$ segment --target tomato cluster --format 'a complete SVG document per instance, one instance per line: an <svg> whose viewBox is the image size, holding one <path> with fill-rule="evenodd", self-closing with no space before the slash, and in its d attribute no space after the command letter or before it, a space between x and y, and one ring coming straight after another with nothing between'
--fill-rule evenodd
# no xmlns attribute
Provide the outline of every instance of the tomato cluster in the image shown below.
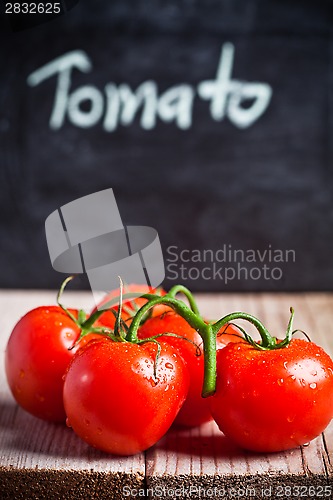
<svg viewBox="0 0 333 500"><path fill-rule="evenodd" d="M131 455L147 449L158 441L172 425L197 426L214 419L223 433L242 448L263 452L281 451L305 444L320 434L333 418L333 362L327 353L313 342L294 338L292 328L293 310L284 340L273 338L258 319L245 313L232 313L215 322L202 318L191 293L181 285L173 287L169 292L133 285L111 293L87 317L82 311L66 308L60 304L60 297L69 278L61 288L57 306L39 307L27 313L14 327L6 348L5 365L8 383L14 397L19 405L36 417L55 422L66 422L87 443L106 452L121 455ZM241 327L232 324L237 319L249 321L257 328L262 340L256 343ZM180 293L185 294L188 304L179 298Z"/></svg>

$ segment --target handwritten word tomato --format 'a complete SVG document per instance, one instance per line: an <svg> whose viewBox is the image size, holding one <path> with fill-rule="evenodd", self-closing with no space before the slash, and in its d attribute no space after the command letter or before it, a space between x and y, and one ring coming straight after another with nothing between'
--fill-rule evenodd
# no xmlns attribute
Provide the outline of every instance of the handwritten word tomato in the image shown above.
<svg viewBox="0 0 333 500"><path fill-rule="evenodd" d="M333 363L330 357L321 347L302 339L293 339L286 347L261 350L248 343L230 344L217 353L217 373L216 394L208 399L213 417L222 431L242 448L262 452L270 452L286 450L305 444L317 436L326 428L333 416Z"/></svg>
<svg viewBox="0 0 333 500"><path fill-rule="evenodd" d="M69 365L64 384L64 402L69 424L82 439L92 446L110 453L120 455L132 455L147 449L158 441L170 427L186 397L189 384L189 377L187 369L182 359L168 344L160 342L161 350L158 360L156 358L158 346L153 342L138 344L127 342L115 342L107 338L103 338L91 342L77 353Z"/></svg>
<svg viewBox="0 0 333 500"><path fill-rule="evenodd" d="M43 306L30 311L18 321L12 332L8 342L5 354L5 366L8 384L15 399L21 407L36 417L54 422L65 421L66 417L62 398L63 384L63 377L69 363L78 347L69 350L76 342L80 334L80 327L58 306ZM88 335L81 340L80 347L92 338ZM78 310L69 309L70 313L77 318Z"/></svg>
<svg viewBox="0 0 333 500"><path fill-rule="evenodd" d="M187 321L181 316L172 311L147 320L140 328L138 332L139 338L146 338L167 332L176 334L189 340L190 342L181 338L166 336L161 337L163 341L171 345L177 350L184 360L190 373L190 385L188 394L185 402L175 420L175 424L186 426L197 426L212 419L208 400L201 397L204 375L204 367L203 344L202 339L195 329L191 327ZM229 342L239 338L239 333L233 325L228 325L225 333L217 336L217 349L222 348ZM233 332L236 336L232 336Z"/></svg>

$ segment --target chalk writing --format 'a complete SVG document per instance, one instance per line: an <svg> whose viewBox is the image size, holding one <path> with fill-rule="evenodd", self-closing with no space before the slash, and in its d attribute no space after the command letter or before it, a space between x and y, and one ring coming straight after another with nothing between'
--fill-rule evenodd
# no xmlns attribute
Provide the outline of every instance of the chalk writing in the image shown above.
<svg viewBox="0 0 333 500"><path fill-rule="evenodd" d="M196 86L184 83L173 86L159 94L158 85L154 80L145 81L134 90L126 83L117 84L113 82L107 83L102 91L93 85L85 85L72 89L73 73L75 69L83 73L90 73L93 68L92 62L86 52L79 50L72 51L57 58L36 70L27 77L28 86L35 87L51 77L57 77L54 98L49 123L50 129L59 130L67 119L72 125L82 128L90 128L100 123L106 132L113 132L120 126L130 126L137 117L142 128L148 130L155 128L159 119L165 123L173 123L180 129L186 130L192 126L195 99L198 98L209 102L209 111L212 119L219 122L227 118L232 124L241 129L249 127L259 119L268 107L272 96L272 88L268 83L250 82L233 79L232 74L235 52L235 46L226 42L222 47L221 54L215 79L202 81Z"/></svg>

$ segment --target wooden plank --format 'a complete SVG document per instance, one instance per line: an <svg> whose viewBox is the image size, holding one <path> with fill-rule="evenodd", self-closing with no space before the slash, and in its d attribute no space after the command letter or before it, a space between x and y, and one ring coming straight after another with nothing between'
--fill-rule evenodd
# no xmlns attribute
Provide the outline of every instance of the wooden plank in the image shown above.
<svg viewBox="0 0 333 500"><path fill-rule="evenodd" d="M192 492L191 497L196 498L203 497L205 490L208 497L215 488L216 496L231 498L246 496L257 498L264 496L262 490L267 490L271 492L269 496L275 498L287 487L302 486L306 489L310 486L325 486L332 483L332 478L328 476L322 455L326 456L321 437L311 442L309 446L284 452L265 455L242 451L235 446L219 431L214 423L210 423L198 428L189 430L173 429L151 450L147 454L147 486L153 498L153 492L164 491L179 491L183 488L183 497L186 492ZM332 425L329 433L332 435Z"/></svg>
<svg viewBox="0 0 333 500"><path fill-rule="evenodd" d="M281 453L267 454L260 454L242 451L232 444L218 429L213 422L195 429L185 430L174 428L153 448L147 452L147 483L148 493L152 498L156 492L162 491L170 495L178 491L183 497L187 494L192 498L212 497L235 498L276 498L280 497L309 498L332 495L333 475L332 467L333 459L333 424L330 425L323 435L314 440L307 446ZM197 295L198 304L203 315L208 318L218 318L229 312L242 310L260 317L273 335L283 337L289 318L289 309L292 304L296 311L295 327L311 332L311 338L332 353L333 305L333 294L230 294L226 295Z"/></svg>
<svg viewBox="0 0 333 500"><path fill-rule="evenodd" d="M123 487L127 486L126 493L145 494L149 497L178 495L182 497L199 498L211 496L226 498L277 498L279 493L283 499L289 497L309 498L324 496L319 494L321 490L309 490L310 486L321 488L333 486L333 424L308 446L282 453L266 454L256 454L240 450L223 435L213 422L191 430L172 428L162 440L145 454L127 458L113 457L93 449L84 443L69 429L62 425L53 425L34 418L22 410L15 404L4 379L4 366L0 362L0 498L31 499L48 499L125 498ZM289 308L292 304L296 311L295 327L306 330L313 340L333 354L333 294L206 294L197 296L200 309L207 318L217 318L232 311L243 310L260 317L274 335L283 336L289 317ZM0 353L2 359L9 334L19 317L32 308L42 304L51 304L55 302L55 292L45 291L7 291L0 291ZM81 306L88 310L93 306L91 294L87 292L66 292L66 302L73 307Z"/></svg>
<svg viewBox="0 0 333 500"><path fill-rule="evenodd" d="M143 489L145 478L145 458L143 453L132 457L115 457L94 449L86 444L76 436L72 430L63 425L51 424L33 417L17 406L6 384L3 362L1 360L0 367L0 499L29 499L34 498L55 500L60 498L73 499L121 499L124 484L133 489ZM55 292L45 291L0 291L0 355L3 360L6 342L16 321L30 309L40 304L55 304ZM66 292L66 302L73 307L86 307L89 311L93 306L91 294L86 292Z"/></svg>

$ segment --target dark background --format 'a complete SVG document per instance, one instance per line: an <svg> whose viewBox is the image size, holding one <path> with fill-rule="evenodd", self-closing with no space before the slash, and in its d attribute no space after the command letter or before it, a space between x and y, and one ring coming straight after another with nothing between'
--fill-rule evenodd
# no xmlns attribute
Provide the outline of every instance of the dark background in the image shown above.
<svg viewBox="0 0 333 500"><path fill-rule="evenodd" d="M60 206L79 197L110 187L114 189L124 224L147 225L158 229L164 253L171 244L183 249L219 249L225 244L237 249L295 249L296 261L283 264L283 277L279 280L254 280L236 279L226 285L220 279L183 281L194 290L331 290L333 282L333 180L332 157L333 113L333 66L332 1L189 0L164 2L155 0L81 0L73 9L56 19L32 28L13 32L5 16L1 19L0 79L0 195L1 287L57 288L63 276L52 269L46 243L44 225L46 217ZM90 128L77 128L66 119L60 130L51 130L49 125L57 79L53 76L34 88L27 85L27 77L38 68L71 50L84 50L92 62L93 69L87 73L73 71L71 91L84 85L94 85L103 94L106 83L126 83L134 90L144 81L155 80L160 93L175 85L186 83L196 87L201 81L215 78L222 46L230 41L236 46L232 78L249 82L264 82L272 87L273 95L266 112L249 128L239 129L226 118L219 122L212 119L208 102L195 98L192 127L182 131L174 122L165 123L158 119L154 130L144 130L140 124L140 112L131 126L120 125L114 132L103 131L102 120ZM82 278L76 286L86 287L86 280ZM166 279L166 287L175 283Z"/></svg>

